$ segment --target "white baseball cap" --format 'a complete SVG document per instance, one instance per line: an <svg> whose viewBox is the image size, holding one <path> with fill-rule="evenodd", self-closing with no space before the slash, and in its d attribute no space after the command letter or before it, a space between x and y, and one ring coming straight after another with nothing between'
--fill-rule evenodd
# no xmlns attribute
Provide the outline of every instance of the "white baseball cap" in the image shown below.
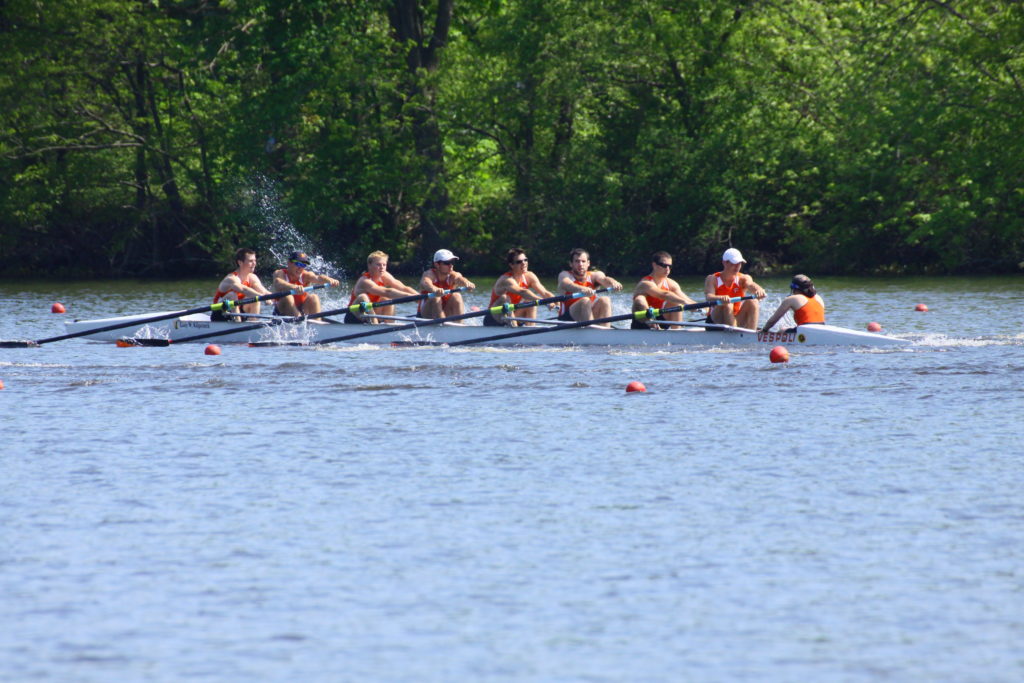
<svg viewBox="0 0 1024 683"><path fill-rule="evenodd" d="M735 248L729 248L724 253L722 257L722 262L729 262L735 264L746 262L739 250Z"/></svg>
<svg viewBox="0 0 1024 683"><path fill-rule="evenodd" d="M453 252L447 249L439 249L434 253L433 258L433 262L441 262L446 261L457 260L460 258L453 254Z"/></svg>

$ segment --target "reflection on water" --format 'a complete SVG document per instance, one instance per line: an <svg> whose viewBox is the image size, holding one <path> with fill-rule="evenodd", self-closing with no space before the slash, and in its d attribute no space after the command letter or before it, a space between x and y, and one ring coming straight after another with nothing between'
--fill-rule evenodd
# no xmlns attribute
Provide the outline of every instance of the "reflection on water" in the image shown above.
<svg viewBox="0 0 1024 683"><path fill-rule="evenodd" d="M1022 303L1004 280L984 292L975 281L821 280L834 322L861 330L870 319L921 343L909 349L791 348L791 363L773 366L762 349L387 348L365 343L321 349L224 347L223 356L204 357L201 344L137 349L73 340L33 349L0 349L0 429L4 435L0 501L5 550L0 561L0 660L11 680L174 680L184 678L286 680L877 680L1019 680L1024 672L1017 645L1024 623L1019 571L1024 555L1021 453L1024 351L1021 323L1005 313ZM208 297L208 283L97 283L61 287L1 286L10 314L0 322L0 338L44 337L60 332L49 302L63 299L73 317L95 317L192 306ZM630 380L642 380L648 393L624 393ZM788 280L767 283L779 298ZM615 311L628 309L628 295L618 296Z"/></svg>

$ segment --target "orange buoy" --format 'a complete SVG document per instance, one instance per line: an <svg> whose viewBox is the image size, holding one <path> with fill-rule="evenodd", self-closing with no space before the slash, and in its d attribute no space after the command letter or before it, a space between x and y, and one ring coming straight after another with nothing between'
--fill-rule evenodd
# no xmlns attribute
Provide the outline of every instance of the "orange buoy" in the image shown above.
<svg viewBox="0 0 1024 683"><path fill-rule="evenodd" d="M929 310L927 305L922 303L920 303L915 306L915 311L922 312L926 312Z"/></svg>
<svg viewBox="0 0 1024 683"><path fill-rule="evenodd" d="M222 352L220 347L215 344L210 344L205 347L204 355L221 355Z"/></svg>
<svg viewBox="0 0 1024 683"><path fill-rule="evenodd" d="M51 307L51 313L58 314L62 314L66 312L66 310L63 304L59 302L54 302Z"/></svg>
<svg viewBox="0 0 1024 683"><path fill-rule="evenodd" d="M626 387L626 393L641 392L646 392L646 388L644 384L638 381L631 381Z"/></svg>
<svg viewBox="0 0 1024 683"><path fill-rule="evenodd" d="M769 356L771 363L784 363L789 361L790 357L787 347L782 346L776 346L771 351Z"/></svg>
<svg viewBox="0 0 1024 683"><path fill-rule="evenodd" d="M0 381L0 390L3 390L5 388L3 383L1 379Z"/></svg>
<svg viewBox="0 0 1024 683"><path fill-rule="evenodd" d="M867 331L872 332L879 332L882 330L882 326L876 322L869 322L867 326Z"/></svg>

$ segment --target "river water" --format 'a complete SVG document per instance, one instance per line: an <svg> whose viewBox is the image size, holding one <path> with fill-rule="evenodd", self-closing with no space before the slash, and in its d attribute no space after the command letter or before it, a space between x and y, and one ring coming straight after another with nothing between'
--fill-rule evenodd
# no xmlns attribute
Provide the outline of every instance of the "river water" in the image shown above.
<svg viewBox="0 0 1024 683"><path fill-rule="evenodd" d="M369 344L325 349L224 347L223 356L204 356L202 344L130 349L75 339L31 349L0 349L0 444L0 680L27 681L309 680L314 681L1018 681L1024 679L1024 334L1024 279L822 279L831 323L861 329L871 320L918 344L895 350L791 348L791 363L773 366L765 349L380 348ZM72 319L202 306L212 283L102 283L62 285L0 283L0 339L42 338L63 332L50 302L63 301ZM782 299L787 281L771 280L769 302ZM631 379L645 383L647 393L625 393ZM627 310L628 296L615 296L615 311Z"/></svg>

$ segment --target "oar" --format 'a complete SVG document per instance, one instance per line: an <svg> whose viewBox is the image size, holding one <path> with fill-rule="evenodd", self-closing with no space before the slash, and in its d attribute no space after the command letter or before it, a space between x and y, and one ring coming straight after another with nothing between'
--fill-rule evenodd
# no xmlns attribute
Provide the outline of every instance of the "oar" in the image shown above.
<svg viewBox="0 0 1024 683"><path fill-rule="evenodd" d="M423 321L417 321L402 325L390 326L385 325L378 328L336 337L315 340L314 344L323 344L346 341L361 338L382 334L397 332L462 320L492 314L497 315L510 313L515 310L591 296L589 293L575 292L533 301L521 302L517 304L505 304L449 317L439 318ZM304 342L252 342L249 346L308 345ZM607 291L611 288L605 287L594 291L600 293Z"/></svg>
<svg viewBox="0 0 1024 683"><path fill-rule="evenodd" d="M117 323L87 330L36 340L22 340L0 341L0 348L24 348L37 347L43 344L105 332L133 326L147 324L175 318L186 315L229 309L252 303L284 297L301 290L292 290L268 294L235 301L227 300L201 307L168 313L141 319L135 318ZM305 289L319 288L328 285L315 285Z"/></svg>
<svg viewBox="0 0 1024 683"><path fill-rule="evenodd" d="M679 305L663 308L651 308L626 314L622 314L596 319L573 322L562 326L534 328L516 331L473 339L469 339L445 343L433 342L414 342L414 344L428 344L439 345L443 344L451 347L469 344L477 344L535 334L541 334L555 330L563 330L583 327L593 325L633 319L641 321L656 319L661 314L712 307L719 304L733 303L747 299L755 299L757 295L747 295L740 297L733 297L728 302L712 301L698 302L693 304Z"/></svg>
<svg viewBox="0 0 1024 683"><path fill-rule="evenodd" d="M181 343L201 340L285 324L296 324L308 319L322 318L349 312L354 314L371 312L374 307L381 307L444 296L452 293L466 291L467 287L463 286L449 290L411 295L394 299L376 302L362 302L342 308L329 310L307 315L290 318L280 318L265 322L240 325L234 325L227 329L193 335L176 339L173 343ZM169 346L173 341L169 339L122 339L117 342L121 345L146 346Z"/></svg>

